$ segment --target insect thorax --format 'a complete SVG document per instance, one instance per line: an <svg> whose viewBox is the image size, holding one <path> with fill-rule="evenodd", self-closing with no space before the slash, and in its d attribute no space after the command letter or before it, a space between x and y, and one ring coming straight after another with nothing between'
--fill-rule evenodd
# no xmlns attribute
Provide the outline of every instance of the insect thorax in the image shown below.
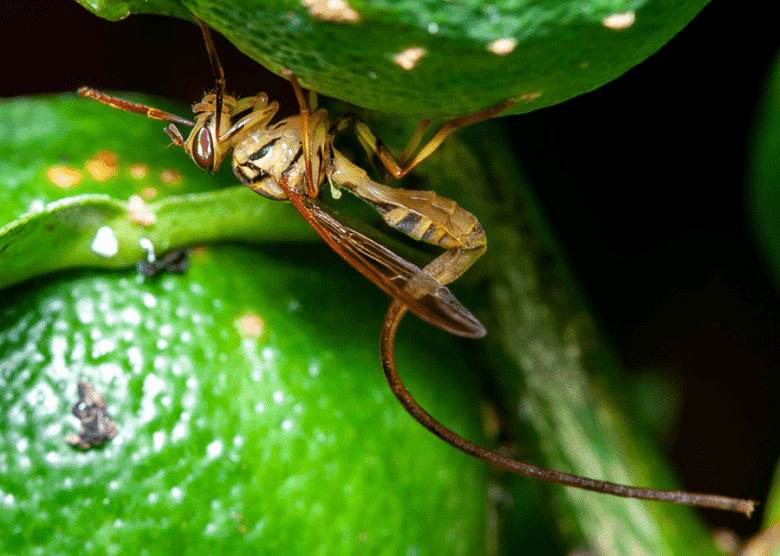
<svg viewBox="0 0 780 556"><path fill-rule="evenodd" d="M297 191L301 191L305 167L303 155L300 130L297 116L282 120L268 128L249 134L234 148L233 159L233 171L240 181L261 195L277 200L286 200L287 196L277 181L285 178L287 185Z"/></svg>

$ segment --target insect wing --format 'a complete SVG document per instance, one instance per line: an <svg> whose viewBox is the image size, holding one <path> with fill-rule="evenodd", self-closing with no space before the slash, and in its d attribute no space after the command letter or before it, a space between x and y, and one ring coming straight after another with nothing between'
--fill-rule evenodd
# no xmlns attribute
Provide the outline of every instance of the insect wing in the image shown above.
<svg viewBox="0 0 780 556"><path fill-rule="evenodd" d="M293 194L288 196L295 206L329 246L345 260L390 296L401 301L418 317L435 326L456 335L471 338L481 338L487 333L482 325L454 296L447 288L421 269L370 238L342 224L310 198Z"/></svg>

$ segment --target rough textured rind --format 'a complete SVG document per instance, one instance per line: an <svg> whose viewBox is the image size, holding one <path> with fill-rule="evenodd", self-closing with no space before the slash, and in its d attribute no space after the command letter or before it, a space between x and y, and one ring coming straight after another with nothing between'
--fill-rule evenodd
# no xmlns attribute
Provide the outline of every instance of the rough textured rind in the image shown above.
<svg viewBox="0 0 780 556"><path fill-rule="evenodd" d="M340 21L315 16L301 1L270 1L184 0L185 8L228 37L240 50L278 74L285 67L295 72L306 87L360 106L390 113L425 118L446 118L476 112L512 96L521 100L508 113L521 113L556 104L596 88L617 77L658 50L701 10L708 0L681 1L673 0L571 0L566 2L532 3L519 7L511 0L458 2L349 2L349 8L359 15ZM604 23L608 16L633 12L635 20L628 28L614 29ZM409 70L396 62L397 57L412 47L426 52ZM516 43L510 53L497 53L493 45L502 40ZM149 12L148 6L135 10Z"/></svg>

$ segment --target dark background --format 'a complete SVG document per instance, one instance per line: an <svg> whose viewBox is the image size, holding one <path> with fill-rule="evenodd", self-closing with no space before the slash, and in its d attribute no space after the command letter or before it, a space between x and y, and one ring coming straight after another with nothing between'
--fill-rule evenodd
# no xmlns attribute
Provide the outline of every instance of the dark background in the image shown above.
<svg viewBox="0 0 780 556"><path fill-rule="evenodd" d="M665 445L685 488L764 500L780 450L780 403L771 401L780 360L780 299L754 248L745 214L746 153L762 80L780 41L775 19L722 0L714 0L689 26L651 58L607 86L555 107L506 120L518 153L576 273L630 374L657 367L670 369L680 382L684 399L679 420ZM151 16L131 17L116 24L97 18L72 1L6 2L0 4L0 50L3 54L0 96L74 91L80 86L154 93L192 103L200 99L213 80L198 29L188 22ZM289 97L289 85L241 55L221 37L215 37L231 90L248 94L263 90L276 99ZM760 522L721 512L704 512L712 524L731 526L743 535L756 531Z"/></svg>

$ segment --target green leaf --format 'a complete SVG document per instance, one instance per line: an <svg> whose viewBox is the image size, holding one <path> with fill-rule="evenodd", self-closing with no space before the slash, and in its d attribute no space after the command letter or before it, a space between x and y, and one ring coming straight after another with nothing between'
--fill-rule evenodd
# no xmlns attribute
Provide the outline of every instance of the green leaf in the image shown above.
<svg viewBox="0 0 780 556"><path fill-rule="evenodd" d="M4 226L0 219L0 288L57 270L80 267L115 268L131 267L148 255L138 242L143 238L150 240L159 254L187 246L221 240L240 240L249 242L314 240L316 236L288 204L265 202L244 186L233 186L213 192L195 193L237 181L229 171L216 178L207 175L195 166L179 148L165 150L167 139L160 123L109 108L71 94L46 99L18 99L0 102L0 218L18 217ZM142 225L127 207L130 195L153 197L146 208L155 217L155 222ZM95 239L103 227L116 244L116 249L105 253ZM112 194L97 194L93 191L104 191Z"/></svg>
<svg viewBox="0 0 780 556"><path fill-rule="evenodd" d="M748 174L749 178L749 209L757 245L761 251L776 285L780 285L780 53L778 51L766 77L764 88L757 110L750 149ZM780 462L772 482L764 513L763 526L769 527L780 521Z"/></svg>
<svg viewBox="0 0 780 556"><path fill-rule="evenodd" d="M753 133L748 172L750 189L749 196L750 209L757 242L773 275L776 284L780 284L780 56L778 52L767 76L762 97L759 103Z"/></svg>
<svg viewBox="0 0 780 556"><path fill-rule="evenodd" d="M556 104L596 88L612 80L654 53L677 33L705 6L708 0L573 0L550 2L517 2L513 0L450 2L351 0L341 12L329 15L319 11L325 1L211 0L183 0L184 7L221 33L247 55L278 74L286 67L298 75L303 85L325 95L384 112L421 118L442 119L477 112L511 97L519 102L505 113L521 113ZM113 20L119 11L170 13L167 3L159 12L142 0L120 2L121 10L108 0L95 7L93 1L79 0L100 15ZM200 40L193 29L193 46Z"/></svg>

